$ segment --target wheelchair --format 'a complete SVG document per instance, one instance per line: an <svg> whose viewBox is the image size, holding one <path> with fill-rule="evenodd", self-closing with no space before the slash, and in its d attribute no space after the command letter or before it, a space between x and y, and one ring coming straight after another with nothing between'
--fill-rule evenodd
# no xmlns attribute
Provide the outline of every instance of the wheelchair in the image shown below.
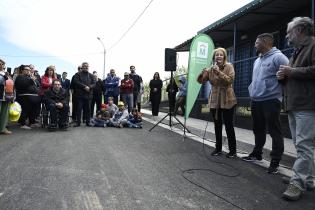
<svg viewBox="0 0 315 210"><path fill-rule="evenodd" d="M50 113L48 109L46 104L45 103L41 103L41 108L40 117L41 127L44 128L48 128L50 131L55 130L57 130L54 128L52 128L50 127L51 123ZM57 108L57 126L56 128L59 126L60 129L65 130L69 127L69 111L66 118L66 126L61 128L59 122L60 118L59 111Z"/></svg>

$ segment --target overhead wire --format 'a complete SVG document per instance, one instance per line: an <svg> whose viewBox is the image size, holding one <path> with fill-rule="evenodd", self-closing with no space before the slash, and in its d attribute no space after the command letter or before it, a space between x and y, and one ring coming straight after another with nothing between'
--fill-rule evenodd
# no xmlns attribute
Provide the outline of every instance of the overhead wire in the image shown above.
<svg viewBox="0 0 315 210"><path fill-rule="evenodd" d="M148 4L138 16L135 20L130 26L122 35L113 45L110 46L112 47L109 47L108 51L110 50L119 44L120 42L127 34L134 26L141 17L149 7L152 3L155 0L151 0Z"/></svg>

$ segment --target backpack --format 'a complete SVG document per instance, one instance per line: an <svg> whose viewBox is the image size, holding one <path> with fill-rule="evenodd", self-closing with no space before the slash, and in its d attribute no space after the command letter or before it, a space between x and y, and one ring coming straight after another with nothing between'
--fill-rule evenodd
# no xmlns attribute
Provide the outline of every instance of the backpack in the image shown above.
<svg viewBox="0 0 315 210"><path fill-rule="evenodd" d="M12 102L14 98L14 81L10 78L8 78L5 82L5 97L6 101L8 101Z"/></svg>

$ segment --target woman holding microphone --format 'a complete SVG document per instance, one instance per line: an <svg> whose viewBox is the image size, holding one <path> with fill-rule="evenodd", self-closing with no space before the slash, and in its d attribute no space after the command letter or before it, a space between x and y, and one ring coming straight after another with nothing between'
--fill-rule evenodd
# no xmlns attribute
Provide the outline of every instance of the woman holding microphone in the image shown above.
<svg viewBox="0 0 315 210"><path fill-rule="evenodd" d="M233 122L235 107L237 103L236 99L232 85L235 77L235 73L234 68L232 64L228 63L226 50L223 48L218 48L214 50L213 59L214 64L210 68L204 69L198 77L198 83L204 83L210 81L212 86L211 93L209 97L209 101L210 109L213 119L214 123L216 140L216 146L215 150L210 154L213 156L218 156L222 154L222 119L223 117L226 132L228 140L229 152L226 156L228 158L232 158L236 157L236 140Z"/></svg>

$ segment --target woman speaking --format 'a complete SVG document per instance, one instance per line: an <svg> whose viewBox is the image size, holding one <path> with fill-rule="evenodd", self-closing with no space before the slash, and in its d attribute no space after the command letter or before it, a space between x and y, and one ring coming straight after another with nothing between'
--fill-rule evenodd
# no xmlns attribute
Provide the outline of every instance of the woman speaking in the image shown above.
<svg viewBox="0 0 315 210"><path fill-rule="evenodd" d="M216 142L216 146L215 150L210 154L213 156L218 156L222 154L222 116L224 121L224 122L228 140L229 152L225 157L230 158L236 157L236 141L234 128L233 121L234 112L236 104L237 104L236 99L232 85L235 77L235 73L234 68L232 64L228 63L226 50L223 48L218 48L214 50L213 61L214 65L207 69L204 69L198 77L198 83L205 83L206 81L210 81L212 88L209 100L210 110L213 118L215 130Z"/></svg>

